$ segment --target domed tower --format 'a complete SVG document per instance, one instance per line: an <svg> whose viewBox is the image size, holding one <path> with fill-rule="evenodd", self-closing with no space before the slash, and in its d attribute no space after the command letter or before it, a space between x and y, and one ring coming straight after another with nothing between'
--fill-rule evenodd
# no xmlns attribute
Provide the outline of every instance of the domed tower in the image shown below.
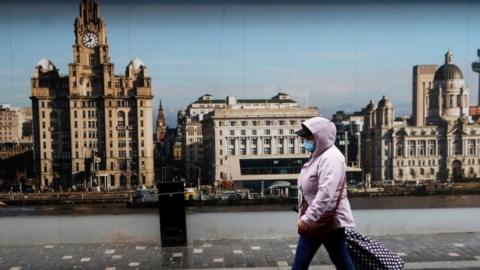
<svg viewBox="0 0 480 270"><path fill-rule="evenodd" d="M126 76L127 82L131 88L140 87L144 87L149 88L150 86L150 78L149 78L146 70L146 66L143 61L137 58L133 58L129 63L126 68L125 74Z"/></svg>
<svg viewBox="0 0 480 270"><path fill-rule="evenodd" d="M376 110L376 127L384 127L391 128L393 125L393 105L391 101L389 100L384 96L381 99L378 104L378 108Z"/></svg>
<svg viewBox="0 0 480 270"><path fill-rule="evenodd" d="M57 79L59 76L58 70L55 66L50 60L46 58L42 58L37 64L35 67L32 80L32 90L33 88L44 87L49 87L51 83L53 83L55 79Z"/></svg>
<svg viewBox="0 0 480 270"><path fill-rule="evenodd" d="M376 106L375 104L371 99L368 105L367 105L365 109L364 120L364 130L370 129L375 127L375 123L376 119L375 114Z"/></svg>
<svg viewBox="0 0 480 270"><path fill-rule="evenodd" d="M428 101L428 124L437 124L443 120L450 121L454 121L463 116L468 115L468 98L469 90L465 85L463 74L459 67L453 64L453 54L449 50L445 55L445 63L437 69L434 76L433 87L429 92Z"/></svg>

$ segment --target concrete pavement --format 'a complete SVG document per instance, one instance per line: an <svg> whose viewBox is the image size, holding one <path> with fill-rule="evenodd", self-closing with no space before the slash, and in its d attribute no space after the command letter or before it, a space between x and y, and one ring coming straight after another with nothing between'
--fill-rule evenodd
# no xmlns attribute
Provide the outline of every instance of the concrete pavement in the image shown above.
<svg viewBox="0 0 480 270"><path fill-rule="evenodd" d="M37 269L149 269L259 269L267 270L274 269L290 269L296 247L296 238L289 237L277 239L204 240L192 240L187 247L175 247L161 248L158 241L144 242L73 244L59 244L2 246L0 242L0 268L12 270ZM480 233L449 233L445 234L396 235L375 237L400 255L406 262L406 269L480 269ZM333 269L323 247L313 260L311 269Z"/></svg>

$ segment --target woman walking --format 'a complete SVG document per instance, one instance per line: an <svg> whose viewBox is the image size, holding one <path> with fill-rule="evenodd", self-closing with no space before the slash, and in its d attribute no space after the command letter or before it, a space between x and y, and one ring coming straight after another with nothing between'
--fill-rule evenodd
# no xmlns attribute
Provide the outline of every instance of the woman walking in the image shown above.
<svg viewBox="0 0 480 270"><path fill-rule="evenodd" d="M308 162L304 164L298 179L299 195L299 215L298 226L299 238L292 270L299 270L308 269L313 257L321 245L325 246L331 260L337 269L347 270L355 269L348 252L345 240L345 228L355 226L350 206L346 192L346 169L345 158L335 145L336 131L335 125L327 119L320 117L315 117L302 122L302 129L296 131L298 135L303 138L306 151L310 152L311 156Z"/></svg>

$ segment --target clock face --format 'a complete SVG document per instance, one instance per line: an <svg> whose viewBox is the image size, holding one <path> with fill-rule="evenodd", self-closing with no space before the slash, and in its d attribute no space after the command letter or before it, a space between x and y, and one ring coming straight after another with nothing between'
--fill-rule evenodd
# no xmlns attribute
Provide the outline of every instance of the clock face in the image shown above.
<svg viewBox="0 0 480 270"><path fill-rule="evenodd" d="M86 47L91 48L92 48L98 45L98 38L96 34L92 32L86 32L83 36L83 43Z"/></svg>

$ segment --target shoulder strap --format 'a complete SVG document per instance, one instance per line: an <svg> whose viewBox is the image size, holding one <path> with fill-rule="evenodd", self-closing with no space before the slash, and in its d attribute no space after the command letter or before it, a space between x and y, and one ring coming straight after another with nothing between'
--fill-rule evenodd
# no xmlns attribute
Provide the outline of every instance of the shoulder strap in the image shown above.
<svg viewBox="0 0 480 270"><path fill-rule="evenodd" d="M341 186L341 191L340 189L339 195L337 199L336 205L334 209L332 209L332 211L336 211L338 208L343 196L344 191L346 188L345 183L346 185L346 174L345 177L343 179Z"/></svg>

